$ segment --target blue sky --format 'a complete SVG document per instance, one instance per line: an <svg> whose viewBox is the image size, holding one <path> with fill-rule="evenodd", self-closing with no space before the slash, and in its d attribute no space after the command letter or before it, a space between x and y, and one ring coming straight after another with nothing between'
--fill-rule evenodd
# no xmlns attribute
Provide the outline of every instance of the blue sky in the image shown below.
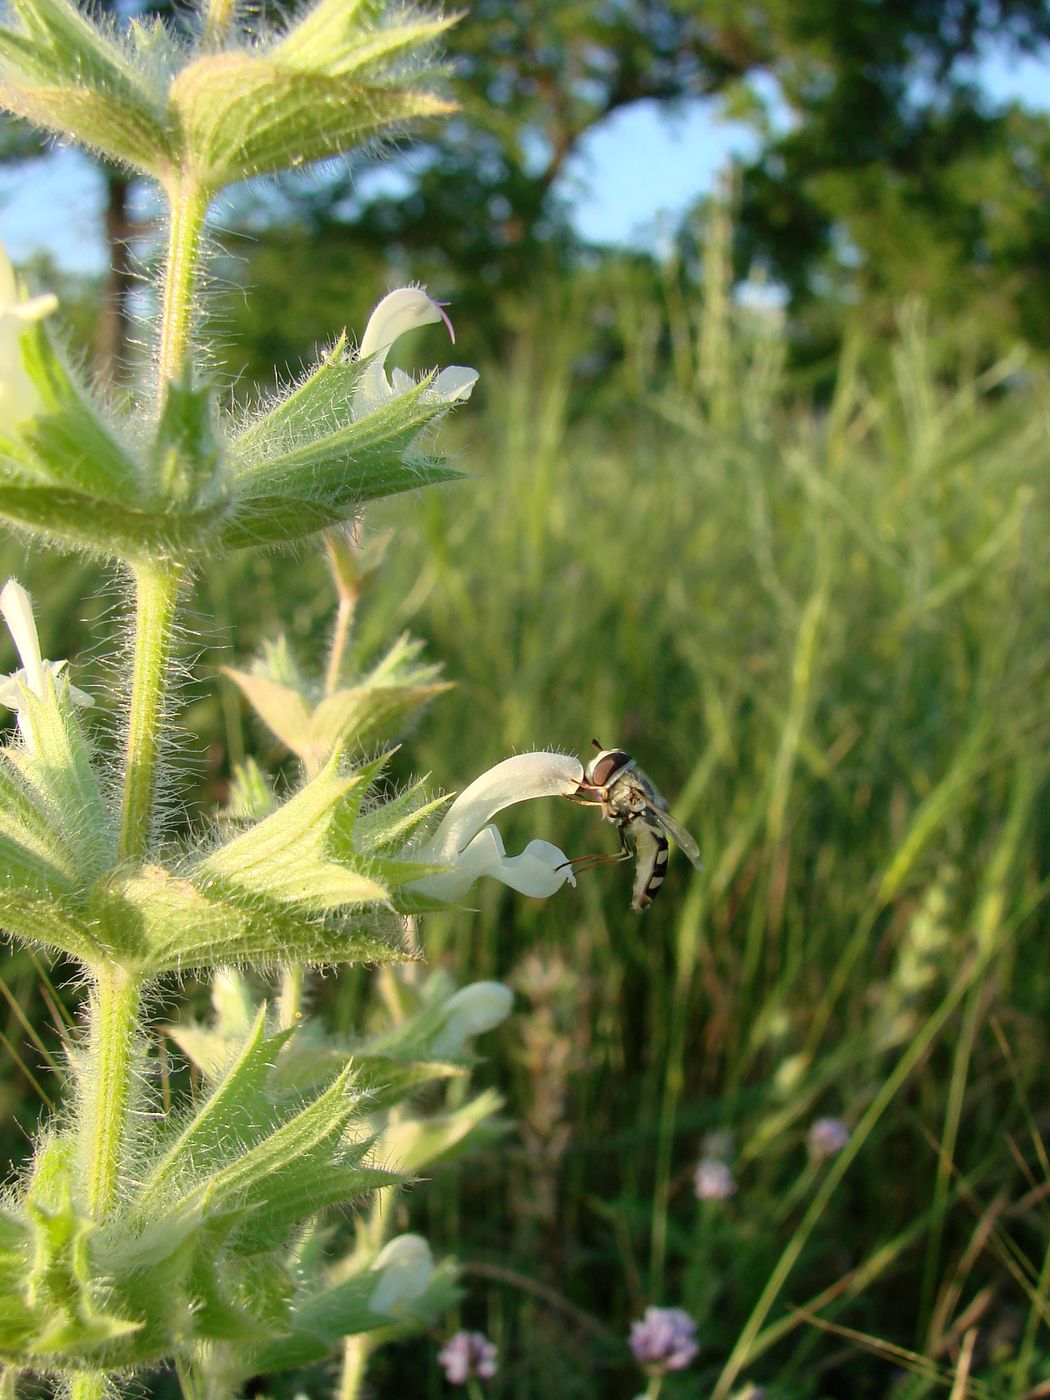
<svg viewBox="0 0 1050 1400"><path fill-rule="evenodd" d="M564 173L562 191L572 199L577 227L585 238L597 242L653 245L665 227L712 187L714 177L731 156L755 150L754 134L739 123L719 121L717 103L696 101L668 113L653 103L641 103L620 112L586 137ZM0 237L17 263L42 247L50 250L62 266L74 272L101 269L105 255L101 225L101 185L91 166L72 151L60 151L21 170L0 172ZM1050 64L1028 60L1013 64L991 57L978 69L980 80L994 99L1016 98L1035 108L1050 109Z"/></svg>

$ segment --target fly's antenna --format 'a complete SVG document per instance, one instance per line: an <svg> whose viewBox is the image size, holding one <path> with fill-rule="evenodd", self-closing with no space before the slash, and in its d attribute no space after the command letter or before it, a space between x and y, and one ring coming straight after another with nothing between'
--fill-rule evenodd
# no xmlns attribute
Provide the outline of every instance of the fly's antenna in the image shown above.
<svg viewBox="0 0 1050 1400"><path fill-rule="evenodd" d="M603 747L600 740L597 738L592 738L592 744L597 750L602 751Z"/></svg>

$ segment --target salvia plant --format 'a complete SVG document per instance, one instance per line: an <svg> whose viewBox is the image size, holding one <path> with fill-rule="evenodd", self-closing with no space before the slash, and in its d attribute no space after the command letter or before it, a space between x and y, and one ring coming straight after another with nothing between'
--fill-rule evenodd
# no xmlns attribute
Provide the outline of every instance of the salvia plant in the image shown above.
<svg viewBox="0 0 1050 1400"><path fill-rule="evenodd" d="M69 666L43 658L30 598L15 579L2 588L0 607L22 664L0 689L18 724L0 751L0 922L12 938L76 965L81 976L81 1026L69 1047L64 1103L43 1126L23 1174L0 1195L0 1358L8 1397L23 1373L49 1376L77 1400L93 1400L144 1369L173 1363L187 1398L222 1400L251 1377L342 1357L341 1396L358 1396L371 1352L386 1341L434 1324L456 1293L453 1261L435 1261L426 1239L396 1231L398 1190L495 1126L492 1093L440 1095L440 1082L470 1075L473 1039L508 1015L510 991L423 970L415 915L461 902L481 875L543 898L572 877L562 852L542 840L508 856L491 816L522 798L574 793L582 771L577 758L523 753L472 780L451 805L418 783L395 789L383 776L395 736L444 686L415 641L403 636L369 669L358 669L350 640L355 603L379 564L383 545L361 528L365 503L457 475L433 447L435 423L472 391L475 372L457 366L416 379L386 367L389 349L406 330L447 319L422 288L402 287L382 297L355 346L343 336L301 378L249 412L234 413L210 379L201 312L209 207L227 185L339 154L446 111L433 54L449 20L368 0L323 0L270 29L249 25L227 0L210 0L178 35L157 19L109 26L64 0L12 0L0 38L0 99L10 111L155 182L167 205L167 248L156 280L149 360L139 386L109 398L63 349L54 297L29 294L0 259L0 517L33 541L103 557L127 583L129 651L117 725L96 722L108 703L79 689ZM251 762L234 773L229 804L196 836L178 818L176 705L181 601L199 563L256 546L299 546L314 538L328 550L337 601L327 664L310 670L280 638L228 674L260 719L299 760L300 779L283 793ZM316 965L375 967L377 1015L350 1041L304 1015L304 980ZM159 989L170 999L187 974L212 982L211 1019L178 1018L169 1036L194 1068L183 1101L169 1102L147 1016Z"/></svg>

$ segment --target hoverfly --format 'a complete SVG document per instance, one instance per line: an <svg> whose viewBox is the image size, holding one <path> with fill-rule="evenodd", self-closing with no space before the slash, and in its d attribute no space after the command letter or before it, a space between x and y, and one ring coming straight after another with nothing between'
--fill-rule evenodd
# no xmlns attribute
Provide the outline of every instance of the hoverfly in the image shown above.
<svg viewBox="0 0 1050 1400"><path fill-rule="evenodd" d="M699 847L694 839L668 812L666 801L646 774L638 768L635 759L621 749L603 749L598 739L592 743L599 751L586 767L577 792L593 794L597 801L578 796L574 800L601 808L603 818L617 826L621 851L613 855L598 854L582 857L571 862L574 871L638 857L631 908L640 912L650 907L665 877L669 851L667 836L671 837L697 870L702 870Z"/></svg>

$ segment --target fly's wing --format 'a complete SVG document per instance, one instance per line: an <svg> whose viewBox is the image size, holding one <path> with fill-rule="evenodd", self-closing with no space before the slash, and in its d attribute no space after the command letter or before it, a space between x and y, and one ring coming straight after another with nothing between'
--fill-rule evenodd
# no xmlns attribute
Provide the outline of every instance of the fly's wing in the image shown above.
<svg viewBox="0 0 1050 1400"><path fill-rule="evenodd" d="M646 816L652 823L660 826L673 840L697 870L703 870L699 846L690 833L664 808L653 804Z"/></svg>

